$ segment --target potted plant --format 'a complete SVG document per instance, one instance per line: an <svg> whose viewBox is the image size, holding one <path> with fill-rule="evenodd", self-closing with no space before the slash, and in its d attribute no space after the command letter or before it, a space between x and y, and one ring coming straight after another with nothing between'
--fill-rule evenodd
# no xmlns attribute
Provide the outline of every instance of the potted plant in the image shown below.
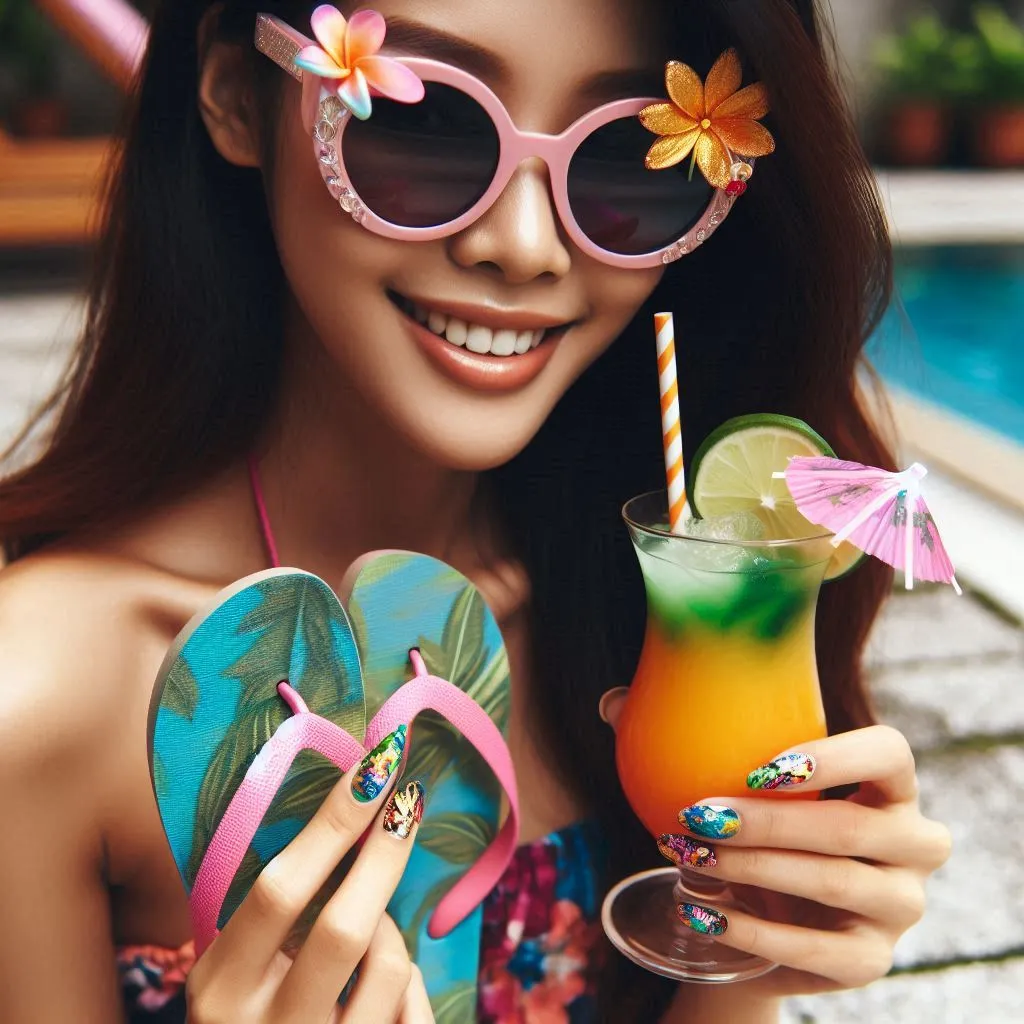
<svg viewBox="0 0 1024 1024"><path fill-rule="evenodd" d="M13 88L13 99L5 111L10 127L15 134L33 136L55 135L61 133L66 121L66 106L56 93L54 78L56 51L54 31L31 0L0 0L0 61L8 70L8 84Z"/></svg>
<svg viewBox="0 0 1024 1024"><path fill-rule="evenodd" d="M929 166L941 163L948 153L954 112L961 100L975 90L978 60L976 39L948 29L934 12L926 12L911 20L902 34L883 36L875 50L875 64L881 74L884 109L883 130L886 155L891 162L904 165Z"/></svg>
<svg viewBox="0 0 1024 1024"><path fill-rule="evenodd" d="M980 45L981 63L978 99L979 109L973 119L973 148L978 164L991 167L1024 167L1024 29L1013 20L1005 10L993 3L981 3L976 6L973 13Z"/></svg>

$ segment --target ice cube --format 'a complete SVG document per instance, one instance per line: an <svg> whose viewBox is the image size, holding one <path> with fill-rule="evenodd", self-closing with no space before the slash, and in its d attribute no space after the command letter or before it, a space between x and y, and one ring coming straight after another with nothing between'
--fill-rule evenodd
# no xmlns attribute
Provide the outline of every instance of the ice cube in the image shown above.
<svg viewBox="0 0 1024 1024"><path fill-rule="evenodd" d="M686 535L699 539L741 542L753 542L764 540L766 536L766 530L763 522L757 515L751 512L741 511L702 519L689 519L683 527Z"/></svg>

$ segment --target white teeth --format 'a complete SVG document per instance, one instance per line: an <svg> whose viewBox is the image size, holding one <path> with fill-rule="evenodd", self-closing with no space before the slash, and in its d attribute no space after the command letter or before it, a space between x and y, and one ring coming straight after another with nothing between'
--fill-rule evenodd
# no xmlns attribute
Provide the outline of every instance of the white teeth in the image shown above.
<svg viewBox="0 0 1024 1024"><path fill-rule="evenodd" d="M517 332L510 330L499 330L494 333L490 348L491 354L498 356L511 356L515 351L515 347L517 339Z"/></svg>
<svg viewBox="0 0 1024 1024"><path fill-rule="evenodd" d="M489 354L491 350L491 344L495 333L483 326L473 324L469 329L466 341L466 348L470 351L479 354Z"/></svg>
<svg viewBox="0 0 1024 1024"><path fill-rule="evenodd" d="M538 346L546 333L545 329L515 331L510 329L493 330L482 325L470 324L463 320L410 303L407 312L411 307L411 315L419 323L428 327L430 331L459 347L465 346L468 350L478 354L488 354L499 356L521 355Z"/></svg>
<svg viewBox="0 0 1024 1024"><path fill-rule="evenodd" d="M467 324L463 321L453 317L448 319L447 326L444 333L448 341L457 346L461 347L467 343L468 329Z"/></svg>

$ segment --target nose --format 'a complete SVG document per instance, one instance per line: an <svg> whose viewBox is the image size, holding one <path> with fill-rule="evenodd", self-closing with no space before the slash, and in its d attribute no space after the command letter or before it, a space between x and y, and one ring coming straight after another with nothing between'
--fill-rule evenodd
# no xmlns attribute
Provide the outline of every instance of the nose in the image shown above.
<svg viewBox="0 0 1024 1024"><path fill-rule="evenodd" d="M571 258L551 197L545 165L538 158L521 165L493 205L476 221L449 239L449 252L456 263L466 268L487 267L498 273L510 284L525 284L545 276L555 279L563 277L570 268Z"/></svg>

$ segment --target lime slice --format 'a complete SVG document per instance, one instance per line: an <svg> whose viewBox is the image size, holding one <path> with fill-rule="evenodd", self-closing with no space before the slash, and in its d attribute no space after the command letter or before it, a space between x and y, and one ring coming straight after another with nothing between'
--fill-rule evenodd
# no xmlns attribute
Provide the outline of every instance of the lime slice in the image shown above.
<svg viewBox="0 0 1024 1024"><path fill-rule="evenodd" d="M803 421L778 414L752 414L732 419L715 430L703 443L690 464L688 475L688 495L697 516L707 518L742 512L754 513L765 524L767 540L813 536L819 530L798 511L784 479L774 479L773 474L784 470L792 456L836 456L827 442ZM829 581L847 574L864 558L863 552L845 542L836 551L826 576Z"/></svg>

